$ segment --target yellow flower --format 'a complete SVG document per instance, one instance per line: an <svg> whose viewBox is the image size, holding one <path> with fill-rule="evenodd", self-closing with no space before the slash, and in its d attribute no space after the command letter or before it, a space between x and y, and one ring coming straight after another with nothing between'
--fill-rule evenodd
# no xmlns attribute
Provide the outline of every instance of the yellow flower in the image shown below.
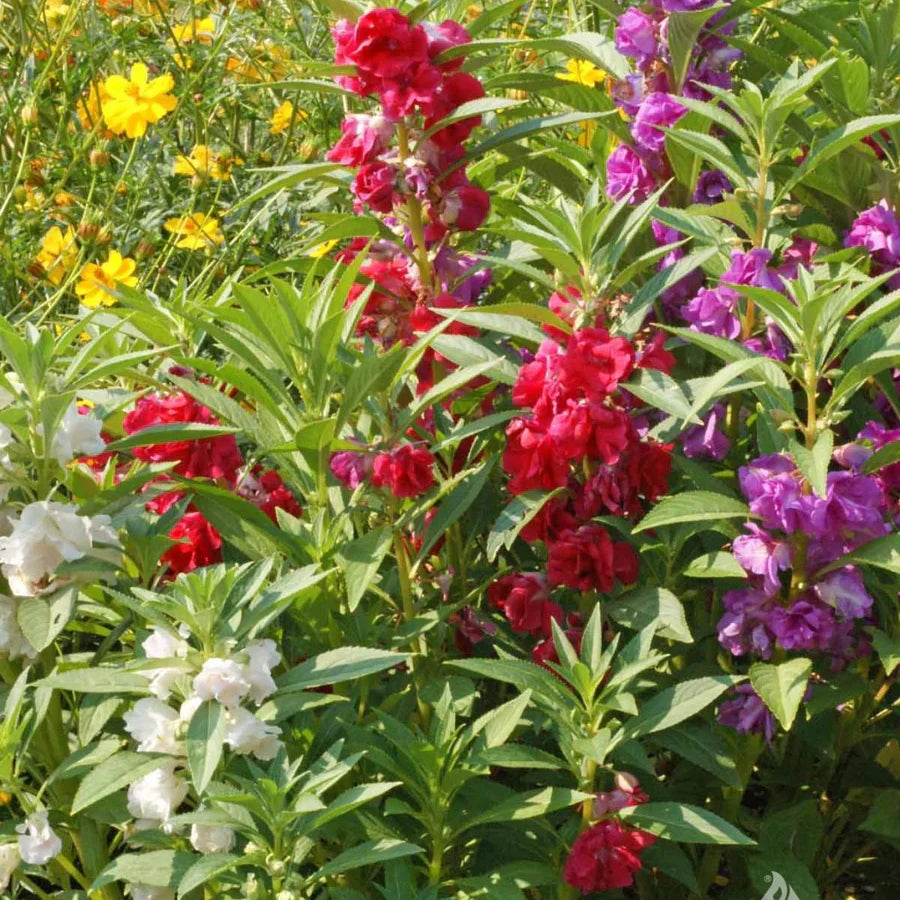
<svg viewBox="0 0 900 900"><path fill-rule="evenodd" d="M338 239L332 239L316 245L307 252L307 255L313 258L318 259L323 257L329 253L338 243Z"/></svg>
<svg viewBox="0 0 900 900"><path fill-rule="evenodd" d="M271 119L270 134L280 134L288 129L294 117L294 109L293 104L289 101L284 101L274 112ZM306 114L302 110L299 114L299 118L305 118Z"/></svg>
<svg viewBox="0 0 900 900"><path fill-rule="evenodd" d="M134 286L138 280L134 273L137 264L133 259L122 256L118 251L111 250L106 262L100 265L89 263L82 268L79 281L75 288L76 293L81 299L82 304L89 308L95 308L101 305L110 306L117 302L112 293L118 285Z"/></svg>
<svg viewBox="0 0 900 900"><path fill-rule="evenodd" d="M174 246L190 250L211 248L223 243L225 239L220 230L218 220L203 213L196 212L189 215L170 219L165 222L165 229L181 238Z"/></svg>
<svg viewBox="0 0 900 900"><path fill-rule="evenodd" d="M64 20L69 11L70 6L61 0L46 0L43 9L43 17L48 27L52 28L59 24L60 21Z"/></svg>
<svg viewBox="0 0 900 900"><path fill-rule="evenodd" d="M177 155L174 166L174 174L181 175L204 177L210 177L216 180L229 180L233 165L243 165L243 160L224 152L218 153L206 145L194 145L189 156Z"/></svg>
<svg viewBox="0 0 900 900"><path fill-rule="evenodd" d="M606 76L605 72L590 61L571 59L566 63L567 74L558 73L556 77L561 80L570 81L588 87L593 87L602 82Z"/></svg>
<svg viewBox="0 0 900 900"><path fill-rule="evenodd" d="M54 226L43 236L41 249L36 258L42 267L46 276L51 283L58 286L63 280L67 272L74 267L78 254L75 231L69 225L64 235L58 226Z"/></svg>
<svg viewBox="0 0 900 900"><path fill-rule="evenodd" d="M76 100L75 110L81 125L86 130L90 131L102 119L102 105L108 98L103 82L97 83L91 81L88 86L86 93Z"/></svg>
<svg viewBox="0 0 900 900"><path fill-rule="evenodd" d="M215 34L215 19L211 16L201 19L195 19L183 25L173 25L172 34L176 42L180 44L196 43L206 45L212 45Z"/></svg>
<svg viewBox="0 0 900 900"><path fill-rule="evenodd" d="M147 125L158 121L168 112L175 108L177 100L170 92L175 84L171 74L166 74L148 81L148 69L144 63L136 63L131 67L130 80L118 75L109 76L102 84L108 98L102 101L102 112L107 125L114 132L132 138L145 135Z"/></svg>

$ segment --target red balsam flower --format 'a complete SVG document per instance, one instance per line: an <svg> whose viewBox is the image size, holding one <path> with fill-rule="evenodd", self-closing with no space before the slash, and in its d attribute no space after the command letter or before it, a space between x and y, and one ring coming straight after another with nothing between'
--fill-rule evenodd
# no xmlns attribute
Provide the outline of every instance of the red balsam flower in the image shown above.
<svg viewBox="0 0 900 900"><path fill-rule="evenodd" d="M388 452L380 453L374 459L372 469L371 482L374 487L386 487L398 498L409 498L419 496L430 488L434 483L433 467L436 459L427 449L414 447L410 444L402 444Z"/></svg>
<svg viewBox="0 0 900 900"><path fill-rule="evenodd" d="M656 838L647 832L624 827L616 820L603 820L584 831L575 841L565 865L564 874L565 882L586 892L620 889L630 886L633 882L634 873L641 869L640 853L655 842Z"/></svg>

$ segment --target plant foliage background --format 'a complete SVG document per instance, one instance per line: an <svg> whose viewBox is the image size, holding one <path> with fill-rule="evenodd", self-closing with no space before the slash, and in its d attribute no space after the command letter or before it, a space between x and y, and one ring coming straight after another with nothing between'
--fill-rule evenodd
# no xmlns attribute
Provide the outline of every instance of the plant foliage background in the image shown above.
<svg viewBox="0 0 900 900"><path fill-rule="evenodd" d="M900 758L897 727L900 386L900 4L895 0L722 0L428 2L375 9L349 0L190 2L169 0L0 0L0 889L11 898L379 898L759 897L788 885L798 898L896 897Z"/></svg>

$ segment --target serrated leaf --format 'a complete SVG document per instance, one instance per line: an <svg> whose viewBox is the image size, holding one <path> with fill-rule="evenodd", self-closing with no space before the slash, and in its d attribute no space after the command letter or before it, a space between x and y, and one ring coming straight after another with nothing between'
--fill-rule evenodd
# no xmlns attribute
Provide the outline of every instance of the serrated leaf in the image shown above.
<svg viewBox="0 0 900 900"><path fill-rule="evenodd" d="M105 694L134 693L147 694L149 682L146 677L136 672L131 672L116 668L82 668L53 673L37 684L42 686L62 690L71 690L76 692Z"/></svg>
<svg viewBox="0 0 900 900"><path fill-rule="evenodd" d="M186 870L178 885L178 898L182 898L193 890L219 875L232 869L241 858L237 855L225 853L210 853L199 858Z"/></svg>
<svg viewBox="0 0 900 900"><path fill-rule="evenodd" d="M174 887L179 884L190 866L198 859L194 854L165 849L146 852L124 854L116 858L100 873L91 886L92 892L115 881L120 881L152 887Z"/></svg>
<svg viewBox="0 0 900 900"><path fill-rule="evenodd" d="M665 839L687 843L752 846L756 843L722 818L702 808L688 804L663 802L650 802L642 805L622 809L617 813L618 817L633 826Z"/></svg>
<svg viewBox="0 0 900 900"><path fill-rule="evenodd" d="M226 725L226 715L224 707L218 701L210 700L201 704L193 715L188 726L186 742L188 762L192 780L198 795L202 795L213 776L222 756Z"/></svg>
<svg viewBox="0 0 900 900"><path fill-rule="evenodd" d="M693 637L687 622L683 606L678 598L668 589L656 587L645 587L611 600L603 605L604 612L616 622L639 631L652 623L656 623L656 633L665 638L687 643L693 642Z"/></svg>
<svg viewBox="0 0 900 900"><path fill-rule="evenodd" d="M79 785L72 802L71 814L74 815L160 767L169 758L160 755L140 753L129 751L121 751L99 763L93 770L84 777Z"/></svg>
<svg viewBox="0 0 900 900"><path fill-rule="evenodd" d="M74 588L68 588L49 597L34 596L22 598L19 602L16 615L19 626L24 636L35 650L40 651L49 646L62 631L74 613L78 590Z"/></svg>
<svg viewBox="0 0 900 900"><path fill-rule="evenodd" d="M724 578L728 577L745 579L747 574L737 561L733 554L723 551L713 551L693 560L684 571L684 575L695 578Z"/></svg>
<svg viewBox="0 0 900 900"><path fill-rule="evenodd" d="M751 666L749 672L750 681L754 689L785 730L789 731L794 721L807 687L809 676L812 670L812 662L805 658L797 658L780 664L756 663Z"/></svg>
<svg viewBox="0 0 900 900"><path fill-rule="evenodd" d="M663 690L643 702L638 715L628 720L614 738L615 744L644 735L660 731L678 724L699 712L713 702L730 687L742 680L739 676L719 675L686 680Z"/></svg>
<svg viewBox="0 0 900 900"><path fill-rule="evenodd" d="M339 683L367 676L394 667L408 660L409 654L371 648L350 646L319 654L298 665L280 677L277 681L280 691L298 691L326 685Z"/></svg>
<svg viewBox="0 0 900 900"><path fill-rule="evenodd" d="M503 823L533 818L591 799L593 795L572 789L547 787L537 790L515 795L494 805L486 811L475 816L460 829L460 833L477 826L497 822Z"/></svg>
<svg viewBox="0 0 900 900"><path fill-rule="evenodd" d="M320 878L325 878L361 867L380 863L423 852L421 847L404 841L391 839L384 839L362 843L343 852L327 863L319 867L315 874L308 879L308 883L313 883Z"/></svg>
<svg viewBox="0 0 900 900"><path fill-rule="evenodd" d="M525 492L514 497L503 510L489 533L487 541L487 556L489 563L494 560L501 547L510 548L521 531L540 511L546 503L555 497L561 489L551 492L533 491Z"/></svg>
<svg viewBox="0 0 900 900"><path fill-rule="evenodd" d="M344 543L334 557L335 561L343 572L347 593L347 600L350 613L354 612L363 596L375 577L380 566L391 546L393 533L391 527L383 526L368 531L354 540Z"/></svg>
<svg viewBox="0 0 900 900"><path fill-rule="evenodd" d="M735 763L728 747L708 726L689 724L683 724L662 732L654 739L663 747L672 751L697 766L709 772L726 784L733 787L741 786Z"/></svg>
<svg viewBox="0 0 900 900"><path fill-rule="evenodd" d="M749 509L745 503L726 496L708 491L692 491L679 494L666 496L634 527L633 532L637 533L662 526L687 522L719 521L726 518L751 518Z"/></svg>

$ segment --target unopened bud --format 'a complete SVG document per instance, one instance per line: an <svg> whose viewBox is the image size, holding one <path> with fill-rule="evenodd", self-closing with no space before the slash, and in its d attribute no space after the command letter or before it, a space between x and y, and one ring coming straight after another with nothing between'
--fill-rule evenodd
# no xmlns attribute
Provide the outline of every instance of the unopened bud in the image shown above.
<svg viewBox="0 0 900 900"><path fill-rule="evenodd" d="M89 155L89 164L93 167L97 168L106 166L109 162L109 154L105 151L97 149L93 149Z"/></svg>

